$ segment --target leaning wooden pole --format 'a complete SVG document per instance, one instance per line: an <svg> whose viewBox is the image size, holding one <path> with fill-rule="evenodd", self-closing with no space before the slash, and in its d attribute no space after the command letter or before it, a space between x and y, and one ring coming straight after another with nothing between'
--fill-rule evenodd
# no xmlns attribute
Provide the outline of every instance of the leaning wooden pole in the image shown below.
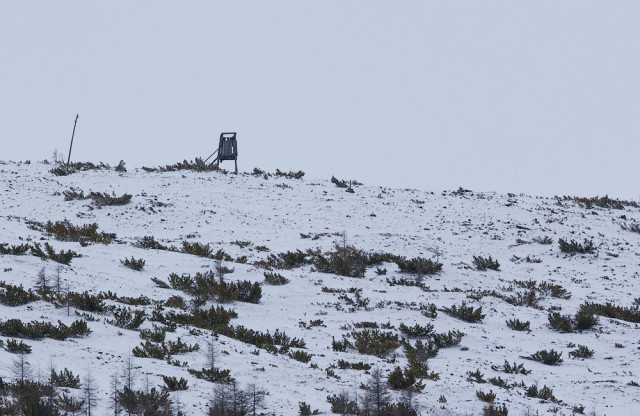
<svg viewBox="0 0 640 416"><path fill-rule="evenodd" d="M79 118L79 115L77 114L74 122L74 126L73 130L72 135L69 152L68 157L67 165L67 169L69 168L71 152L72 150L74 136L78 118Z"/></svg>

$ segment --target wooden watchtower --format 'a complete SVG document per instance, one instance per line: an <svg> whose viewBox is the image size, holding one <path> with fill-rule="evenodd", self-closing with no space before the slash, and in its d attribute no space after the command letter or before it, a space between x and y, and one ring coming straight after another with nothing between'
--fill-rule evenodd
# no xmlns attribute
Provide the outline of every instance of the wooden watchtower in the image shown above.
<svg viewBox="0 0 640 416"><path fill-rule="evenodd" d="M238 150L237 145L236 132L226 133L224 132L220 134L219 148L205 161L205 162L213 156L217 154L216 158L212 161L218 168L221 161L229 160L233 160L235 163L235 174L238 174L237 162Z"/></svg>

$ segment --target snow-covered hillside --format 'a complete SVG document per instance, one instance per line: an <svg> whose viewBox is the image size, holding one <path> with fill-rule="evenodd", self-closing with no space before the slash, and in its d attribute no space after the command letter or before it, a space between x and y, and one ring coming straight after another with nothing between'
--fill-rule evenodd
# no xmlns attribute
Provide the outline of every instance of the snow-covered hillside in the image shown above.
<svg viewBox="0 0 640 416"><path fill-rule="evenodd" d="M355 348L335 352L335 340L355 342L353 333L371 327L404 338L399 326L433 325L433 333L463 332L460 344L440 349L428 362L429 371L440 375L423 380L424 389L412 398L422 414L482 414L485 404L475 392L496 393L495 404L506 405L510 415L555 413L569 415L582 410L599 415L630 415L640 413L640 332L637 323L601 316L593 329L562 333L549 327L550 310L574 317L584 303L613 304L634 310L634 299L639 298L640 234L629 230L640 218L640 209L629 205L622 209L590 207L572 200L462 190L438 192L361 185L352 194L324 179L288 179L283 177L191 171L155 172L133 169L123 173L108 169L81 171L68 176L53 176L47 163L0 163L0 244L48 243L56 250L72 250L82 255L67 265L29 255L0 254L0 282L34 289L41 269L54 281L59 269L63 291L116 294L103 303L146 311L146 321L135 331L112 325L113 312L92 313L51 303L41 299L19 306L0 305L0 323L11 319L68 324L90 315L90 335L59 340L22 340L33 348L25 357L35 373L46 379L52 364L82 377L90 371L96 382L99 400L96 414L111 414L111 380L133 361L136 389L165 385L162 375L187 379L188 389L171 393L171 398L184 414L205 415L216 385L187 372L207 367L206 347L212 332L185 324L166 334L166 340L200 345L200 350L170 357L188 366L170 365L166 360L135 357L130 353L143 342L139 330L164 326L152 320L158 305L175 295L187 301L185 310L164 305L162 312L188 313L195 297L180 290L159 287L152 277L169 284L169 276L214 271L216 260L180 252L184 242L208 244L213 253L227 253L234 261L224 260L221 265L234 270L223 277L229 282L244 280L261 283L262 296L259 303L237 302L219 304L238 313L229 324L304 340L306 348L274 353L225 335L216 337L216 368L227 369L241 388L254 384L267 392L263 413L282 415L298 415L300 401L330 415L329 394L362 395L376 367L385 379L396 367L407 368L406 350L400 345L385 356L362 354ZM271 255L298 250L338 251L348 245L369 253L382 252L410 258L422 257L444 265L440 273L423 275L402 273L393 261L368 267L362 278L317 272L315 264L272 270L290 281L282 286L265 284L265 268L253 265ZM100 232L117 234L110 244L59 241L36 225L64 220L76 225L96 223ZM99 206L90 199L66 200L63 192L71 190L133 196L127 205ZM473 323L455 318L442 310L463 304L482 309L483 320ZM569 255L560 250L558 240L595 243L594 253ZM19 356L2 349L0 353L0 377L9 382L14 376L13 363ZM547 365L523 358L542 350L561 352L563 363ZM153 236L156 241L177 251L146 249L135 246L144 236ZM555 401L526 396L532 386L552 388ZM478 271L473 256L498 260L499 270ZM146 296L157 305L120 305L119 298ZM538 297L527 307L504 298L530 292ZM125 267L121 261L129 257L146 260L141 272ZM509 329L506 320L530 321L530 332ZM522 364L529 374L504 373L504 362ZM591 358L571 358L570 353L582 345L595 352ZM369 371L339 368L338 361L370 364ZM312 355L307 364L289 356L296 350ZM504 388L487 381L499 377L510 387ZM437 317L424 313L431 303L437 307ZM391 389L391 399L401 401L402 391ZM214 299L198 307L219 306ZM67 389L80 398L82 390ZM15 336L0 336L5 344Z"/></svg>

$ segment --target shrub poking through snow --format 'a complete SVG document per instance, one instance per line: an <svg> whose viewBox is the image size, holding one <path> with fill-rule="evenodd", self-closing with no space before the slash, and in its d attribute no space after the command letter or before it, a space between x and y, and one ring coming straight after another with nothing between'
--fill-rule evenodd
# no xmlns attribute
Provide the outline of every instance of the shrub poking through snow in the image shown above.
<svg viewBox="0 0 640 416"><path fill-rule="evenodd" d="M22 285L18 286L8 284L3 281L0 284L0 304L7 306L12 306L12 307L24 305L38 300L39 298L31 289L27 290L23 289Z"/></svg>
<svg viewBox="0 0 640 416"><path fill-rule="evenodd" d="M525 393L527 397L536 398L543 400L552 402L557 403L560 401L553 395L553 390L545 385L540 390L536 385L532 385L526 389Z"/></svg>
<svg viewBox="0 0 640 416"><path fill-rule="evenodd" d="M497 260L493 260L491 256L486 258L479 256L473 256L473 263L478 271L485 271L489 269L491 270L498 271L500 270L500 265Z"/></svg>
<svg viewBox="0 0 640 416"><path fill-rule="evenodd" d="M467 306L465 302L463 301L460 306L455 305L455 304L448 308L446 306L440 310L451 316L469 323L477 323L482 321L485 316L482 312L482 307L474 308L471 306Z"/></svg>
<svg viewBox="0 0 640 416"><path fill-rule="evenodd" d="M39 243L34 243L31 247L31 254L44 260L49 259L62 264L69 265L73 258L82 257L74 251L70 250L60 250L60 252L56 252L54 248L46 241L44 245L44 251L41 247Z"/></svg>
<svg viewBox="0 0 640 416"><path fill-rule="evenodd" d="M41 223L34 221L29 222L30 228L40 231L52 236L59 241L64 241L79 242L83 243L90 242L105 244L109 244L116 238L116 234L112 233L98 232L98 227L97 223L86 224L82 225L74 225L68 220L61 221Z"/></svg>
<svg viewBox="0 0 640 416"><path fill-rule="evenodd" d="M549 326L554 330L563 333L567 333L586 330L590 329L598 323L598 318L586 308L581 307L578 313L573 318L569 315L562 315L557 312L551 312L548 316Z"/></svg>
<svg viewBox="0 0 640 416"><path fill-rule="evenodd" d="M521 358L539 362L546 365L558 365L562 363L563 359L561 358L562 354L552 349L548 351L546 350L541 350L529 356L522 356Z"/></svg>
<svg viewBox="0 0 640 416"><path fill-rule="evenodd" d="M491 390L487 393L484 392L480 390L478 390L477 392L476 390L476 395L481 401L489 403L493 403L497 397L495 393Z"/></svg>
<svg viewBox="0 0 640 416"><path fill-rule="evenodd" d="M120 196L116 196L113 192L111 196L107 193L91 192L89 196L98 207L107 206L119 206L128 204L132 200L132 195L126 193Z"/></svg>
<svg viewBox="0 0 640 416"><path fill-rule="evenodd" d="M101 297L94 295L92 295L85 291L86 292L80 293L71 292L67 294L67 300L69 305L81 310L89 312L99 313L104 312L106 308Z"/></svg>
<svg viewBox="0 0 640 416"><path fill-rule="evenodd" d="M137 239L133 246L135 247L147 249L166 250L170 248L162 244L157 241L154 236L146 236Z"/></svg>
<svg viewBox="0 0 640 416"><path fill-rule="evenodd" d="M142 310L133 310L129 308L117 308L114 312L114 319L108 322L114 325L124 329L133 330L137 329L145 320L145 312Z"/></svg>
<svg viewBox="0 0 640 416"><path fill-rule="evenodd" d="M127 258L123 259L125 260L120 260L123 265L124 266L136 271L142 271L145 265L145 260L141 258L139 259L135 259L132 255L131 259Z"/></svg>
<svg viewBox="0 0 640 416"><path fill-rule="evenodd" d="M284 285L290 282L289 281L289 280L285 278L285 277L278 273L266 272L264 272L264 274L265 282L270 285Z"/></svg>
<svg viewBox="0 0 640 416"><path fill-rule="evenodd" d="M372 355L383 358L400 346L399 339L397 335L389 331L382 331L375 329L366 329L361 331L354 331L350 334L354 339L354 345L358 352L362 354Z"/></svg>
<svg viewBox="0 0 640 416"><path fill-rule="evenodd" d="M25 255L30 250L31 246L28 244L14 245L10 246L6 243L0 243L0 254L7 255Z"/></svg>
<svg viewBox="0 0 640 416"><path fill-rule="evenodd" d="M583 313L585 316L594 315L598 315L634 323L640 323L640 308L635 305L631 307L622 307L608 302L604 304L592 303L588 302L582 305L581 305L579 313ZM588 322L588 319L581 318L585 321Z"/></svg>
<svg viewBox="0 0 640 416"><path fill-rule="evenodd" d="M578 253L583 254L589 254L595 252L595 246L592 240L584 239L584 243L579 243L573 239L569 242L563 239L558 240L560 250L565 253L573 255Z"/></svg>
<svg viewBox="0 0 640 416"><path fill-rule="evenodd" d="M433 332L434 328L432 324L428 324L425 326L417 324L410 327L405 325L403 322L399 326L399 331L409 338L422 338L427 336Z"/></svg>
<svg viewBox="0 0 640 416"><path fill-rule="evenodd" d="M208 258L213 258L213 251L209 244L204 245L198 242L190 243L187 241L183 241L182 248L181 252L187 254Z"/></svg>
<svg viewBox="0 0 640 416"><path fill-rule="evenodd" d="M18 341L14 339L8 339L5 344L5 350L11 353L16 354L31 354L32 350L31 346L27 344L22 341Z"/></svg>
<svg viewBox="0 0 640 416"><path fill-rule="evenodd" d="M576 359L580 358L585 359L592 358L594 351L583 345L578 345L578 348L574 350L569 352L569 356Z"/></svg>
<svg viewBox="0 0 640 416"><path fill-rule="evenodd" d="M227 384L231 384L235 382L234 378L230 376L230 370L213 368L211 369L203 368L202 370L198 370L188 369L189 373L197 378L205 380L214 383Z"/></svg>
<svg viewBox="0 0 640 416"><path fill-rule="evenodd" d="M401 273L409 273L423 275L431 275L436 274L442 271L443 264L436 261L419 257L408 259L401 257L397 257L395 261L399 268Z"/></svg>
<svg viewBox="0 0 640 416"><path fill-rule="evenodd" d="M274 176L279 177L284 177L288 179L301 179L305 176L305 172L301 171L294 172L294 171L285 172L281 171L278 169L276 169Z"/></svg>
<svg viewBox="0 0 640 416"><path fill-rule="evenodd" d="M307 363L311 361L312 356L304 351L300 350L295 350L297 351L293 351L289 352L288 356L293 359L299 361L303 363Z"/></svg>
<svg viewBox="0 0 640 416"><path fill-rule="evenodd" d="M339 247L341 246L335 246L335 250L324 255L317 255L314 259L314 265L318 272L335 274L348 277L364 277L367 264L367 253L352 246Z"/></svg>
<svg viewBox="0 0 640 416"><path fill-rule="evenodd" d="M169 391L180 391L188 389L188 383L186 379L182 378L178 379L174 376L166 376L162 376L164 382L166 386L165 389Z"/></svg>
<svg viewBox="0 0 640 416"><path fill-rule="evenodd" d="M57 373L52 368L50 377L52 383L55 387L64 388L72 388L76 389L80 388L80 377L74 374L66 368L65 369Z"/></svg>
<svg viewBox="0 0 640 416"><path fill-rule="evenodd" d="M531 371L526 369L522 364L515 363L511 364L505 359L504 365L500 366L494 365L491 366L492 370L509 374L518 374L527 375L531 373Z"/></svg>
<svg viewBox="0 0 640 416"><path fill-rule="evenodd" d="M483 409L483 416L508 416L508 410L505 404L500 405L490 404L489 406L485 406Z"/></svg>
<svg viewBox="0 0 640 416"><path fill-rule="evenodd" d="M82 320L74 321L69 327L61 322L56 326L48 322L42 322L34 321L25 324L20 319L8 319L10 320L0 322L0 335L7 337L11 337L38 340L48 338L62 341L72 337L80 337L88 334L91 332L87 326L86 321Z"/></svg>
<svg viewBox="0 0 640 416"><path fill-rule="evenodd" d="M563 333L568 333L573 332L573 323L570 315L562 315L557 312L549 313L548 318L549 326L554 330Z"/></svg>
<svg viewBox="0 0 640 416"><path fill-rule="evenodd" d="M517 319L511 319L506 321L507 326L511 329L513 330L520 331L530 331L530 323L529 321L523 322L516 318Z"/></svg>

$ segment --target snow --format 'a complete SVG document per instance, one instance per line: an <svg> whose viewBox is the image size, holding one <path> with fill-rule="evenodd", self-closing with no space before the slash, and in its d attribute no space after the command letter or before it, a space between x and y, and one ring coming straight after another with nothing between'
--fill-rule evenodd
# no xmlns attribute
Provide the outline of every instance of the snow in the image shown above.
<svg viewBox="0 0 640 416"><path fill-rule="evenodd" d="M281 415L295 415L302 400L323 412L331 413L325 396L355 390L371 376L363 371L333 369L340 379L328 377L325 370L340 359L369 363L386 373L407 363L400 347L396 360L332 350L330 341L342 339L344 325L362 321L389 322L394 326L432 323L437 333L456 329L466 333L459 346L442 350L429 362L430 370L441 374L438 381L425 380L426 390L415 397L424 414L481 414L484 403L476 398L476 390L497 392L497 403L505 403L511 415L528 411L544 413L559 407L559 414L571 414L573 405L584 405L587 413L614 415L636 414L640 408L640 388L627 385L630 381L640 382L640 334L636 324L601 317L595 330L563 335L548 328L547 307L560 307L561 314L574 314L584 301L630 306L638 294L638 234L621 229L621 223L640 219L639 209L586 209L574 202L530 196L481 192L460 193L358 186L352 195L324 180L282 178L183 171L163 173L131 169L124 174L109 170L79 172L60 178L49 173L50 164L2 162L0 166L0 243L18 244L47 240L57 249L72 249L83 256L62 267L62 278L76 292L112 291L121 296L147 296L155 301L186 293L156 287L151 278L166 280L170 273L195 273L213 269L215 261L181 253L134 248L136 239L152 234L161 244L180 246L184 240L212 245L213 250L223 249L233 257L248 256L248 264L224 263L236 271L227 278L263 282L263 270L251 264L273 253L320 248L323 252L344 241L338 233L346 232L346 243L367 251L383 251L410 257L434 258L437 250L443 273L423 278L431 292L414 287L387 285L385 278L403 277L392 262L385 264L387 276L378 276L371 267L362 279L318 273L309 266L279 272L291 281L285 286L262 285L263 296L259 305L237 302L230 305L240 316L231 323L262 331L279 329L292 337L303 338L313 359L307 364L262 350L259 355L250 354L256 347L220 335L219 368L230 369L232 375L242 386L253 382L269 391L266 411ZM124 330L107 323L111 316L95 314L99 321L89 323L92 334L78 339L25 341L34 348L27 361L41 374L47 374L51 361L59 371L66 367L78 374L92 373L101 392L100 414L107 414L110 376L121 371L133 348L142 342L137 331ZM162 385L162 375L186 378L190 389L170 395L192 414L204 414L215 385L191 376L185 368L172 366L163 361L134 357L138 387ZM468 290L501 290L513 280L530 280L558 283L573 294L569 300L549 298L540 301L545 310L514 306L488 295L477 302L467 298ZM66 220L76 225L97 222L100 231L117 234L117 241L108 245L61 242L29 228L27 221ZM40 268L53 277L59 264L32 256L0 255L0 281L32 287ZM15 319L70 323L77 319L74 312L40 301L19 307L0 306L0 320ZM426 318L417 310L394 302L433 303L440 308L463 302L482 307L486 316L482 323L469 324L439 312L435 319ZM526 397L523 388L502 389L493 385L470 383L466 373L478 369L486 376L552 388L561 405ZM134 195L129 205L97 208L87 200L65 201L62 192L71 189ZM337 294L321 292L323 288L360 288L372 309L351 312ZM557 239L592 239L598 247L597 255L567 256L558 249ZM542 349L562 351L564 364L548 366L519 358ZM471 267L473 255L491 256L500 261L501 271L478 272ZM521 363L532 372L527 376L498 373L490 368L505 361ZM197 343L204 349L208 334L194 335L181 326L166 339ZM569 359L570 343L587 346L596 351L592 360ZM172 357L198 370L206 361L201 351ZM0 349L0 377L10 380L13 355ZM530 333L509 330L504 321L515 318L532 323ZM147 261L140 273L123 267L120 260L130 256ZM515 244L518 238L526 240L549 235L554 244ZM302 328L298 322L321 319L326 327ZM540 257L542 263L513 262L511 257ZM301 238L300 233L326 234L317 239ZM244 249L231 243L238 240L253 243ZM261 245L269 247L269 254L254 249ZM149 319L141 328L152 328ZM437 402L442 394L448 402Z"/></svg>

